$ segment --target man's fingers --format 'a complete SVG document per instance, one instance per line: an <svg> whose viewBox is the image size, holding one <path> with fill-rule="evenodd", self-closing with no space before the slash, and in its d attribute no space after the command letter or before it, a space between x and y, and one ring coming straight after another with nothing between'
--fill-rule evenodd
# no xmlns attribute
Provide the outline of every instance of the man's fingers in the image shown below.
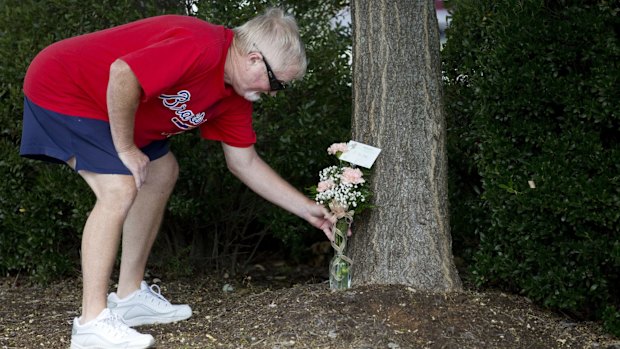
<svg viewBox="0 0 620 349"><path fill-rule="evenodd" d="M332 223L332 224L336 224L337 220L336 216L328 212L325 212L324 217L324 219L326 219Z"/></svg>
<svg viewBox="0 0 620 349"><path fill-rule="evenodd" d="M134 175L135 184L137 189L139 190L141 187L144 181L139 175Z"/></svg>
<svg viewBox="0 0 620 349"><path fill-rule="evenodd" d="M140 188L146 181L147 176L148 172L148 169L147 165L146 163L142 169L142 175L140 179Z"/></svg>
<svg viewBox="0 0 620 349"><path fill-rule="evenodd" d="M121 160L130 171L134 179L137 190L145 183L147 176L148 172L149 158L138 149L136 147L136 151L131 151L119 153L119 157Z"/></svg>
<svg viewBox="0 0 620 349"><path fill-rule="evenodd" d="M326 235L330 241L333 241L334 239L332 231L329 227L325 227L323 230Z"/></svg>

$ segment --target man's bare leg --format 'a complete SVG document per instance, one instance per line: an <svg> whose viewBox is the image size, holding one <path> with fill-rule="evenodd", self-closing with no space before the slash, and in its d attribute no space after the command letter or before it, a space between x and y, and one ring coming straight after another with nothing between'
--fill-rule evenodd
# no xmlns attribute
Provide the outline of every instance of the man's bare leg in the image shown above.
<svg viewBox="0 0 620 349"><path fill-rule="evenodd" d="M125 220L123 228L121 263L119 282L117 293L118 297L123 298L140 288L140 284L144 277L147 260L160 227L168 200L172 192L177 179L179 171L177 161L171 152L162 157L149 163L147 179L139 191Z"/></svg>
<svg viewBox="0 0 620 349"><path fill-rule="evenodd" d="M123 224L136 195L135 183L133 177L128 175L99 174L81 170L79 173L89 185L97 197L96 203L88 218L83 231L81 253L83 281L82 316L79 322L84 323L93 319L107 307L107 298L108 284L114 265Z"/></svg>

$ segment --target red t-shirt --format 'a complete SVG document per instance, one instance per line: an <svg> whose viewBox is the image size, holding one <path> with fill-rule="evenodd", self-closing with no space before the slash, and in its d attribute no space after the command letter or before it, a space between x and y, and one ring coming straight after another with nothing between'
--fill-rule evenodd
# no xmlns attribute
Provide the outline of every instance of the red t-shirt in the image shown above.
<svg viewBox="0 0 620 349"><path fill-rule="evenodd" d="M227 53L233 37L232 31L189 16L165 15L145 19L108 29L63 40L51 45L39 53L32 62L25 77L24 94L38 105L59 113L108 121L106 95L110 65L119 58L127 63L137 77L143 90L141 100L135 116L135 142L138 147L142 147L155 140L164 139L175 134L199 127L203 138L222 141L233 146L246 147L255 143L256 138L252 125L252 103L240 96L224 82L224 66Z"/></svg>

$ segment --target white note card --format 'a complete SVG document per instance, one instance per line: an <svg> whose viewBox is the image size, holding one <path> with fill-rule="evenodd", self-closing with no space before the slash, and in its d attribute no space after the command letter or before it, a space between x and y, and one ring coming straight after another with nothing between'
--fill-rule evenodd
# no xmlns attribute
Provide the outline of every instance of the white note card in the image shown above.
<svg viewBox="0 0 620 349"><path fill-rule="evenodd" d="M378 156L381 151L381 149L365 144L354 141L349 141L348 146L349 150L345 152L340 156L340 160L346 161L350 163L370 169L374 163Z"/></svg>

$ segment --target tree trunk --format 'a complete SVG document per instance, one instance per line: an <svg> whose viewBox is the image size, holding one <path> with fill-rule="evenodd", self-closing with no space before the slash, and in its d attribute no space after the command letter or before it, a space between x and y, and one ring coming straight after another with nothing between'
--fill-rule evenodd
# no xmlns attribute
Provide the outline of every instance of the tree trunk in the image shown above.
<svg viewBox="0 0 620 349"><path fill-rule="evenodd" d="M354 259L352 284L406 284L419 289L439 291L461 290L461 282L453 262L449 224L447 188L447 161L445 145L446 130L443 112L438 25L432 0L352 0L353 35L353 139L383 149L370 178L376 207L356 218L349 254Z"/></svg>

